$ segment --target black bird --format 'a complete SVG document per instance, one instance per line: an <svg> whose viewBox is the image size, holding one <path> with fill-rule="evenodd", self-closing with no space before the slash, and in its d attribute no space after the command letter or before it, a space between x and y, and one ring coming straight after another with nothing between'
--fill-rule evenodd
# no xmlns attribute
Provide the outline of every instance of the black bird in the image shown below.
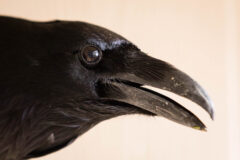
<svg viewBox="0 0 240 160"><path fill-rule="evenodd" d="M142 114L154 116L161 116L186 126L201 130L205 130L205 125L191 112L173 100L161 94L148 89L142 85L147 85L169 91L191 100L204 108L213 119L213 111L210 99L200 85L185 74L166 62L150 57L139 49L133 44L121 36L106 29L88 23L73 21L34 22L21 19L1 16L0 21L0 134L0 160L21 160L45 155L58 150L68 145L79 136L100 122L117 116L129 114Z"/></svg>

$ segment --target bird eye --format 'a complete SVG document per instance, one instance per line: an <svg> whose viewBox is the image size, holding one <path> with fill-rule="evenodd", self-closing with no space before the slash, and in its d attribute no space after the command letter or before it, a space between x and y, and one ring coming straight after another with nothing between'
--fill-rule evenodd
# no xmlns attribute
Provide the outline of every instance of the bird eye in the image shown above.
<svg viewBox="0 0 240 160"><path fill-rule="evenodd" d="M101 50L94 46L87 46L83 48L81 53L83 61L88 64L95 64L99 63L102 57L102 54Z"/></svg>

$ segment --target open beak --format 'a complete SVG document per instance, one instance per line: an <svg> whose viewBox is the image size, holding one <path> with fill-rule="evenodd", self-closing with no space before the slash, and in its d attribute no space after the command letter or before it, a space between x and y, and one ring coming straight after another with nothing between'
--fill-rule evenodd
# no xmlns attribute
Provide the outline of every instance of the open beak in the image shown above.
<svg viewBox="0 0 240 160"><path fill-rule="evenodd" d="M206 93L200 85L186 74L165 62L151 57L141 52L138 55L132 58L128 56L127 60L125 72L117 75L112 78L108 81L102 81L101 86L98 90L99 96L104 99L107 99L124 102L143 109L148 111L156 115L162 116L168 119L183 125L188 126L192 128L201 130L205 130L205 126L194 114L172 99L154 91L141 87L144 85L150 86L169 91L176 94L186 98L194 102L199 105L208 112L213 120L214 114L213 107L210 99Z"/></svg>

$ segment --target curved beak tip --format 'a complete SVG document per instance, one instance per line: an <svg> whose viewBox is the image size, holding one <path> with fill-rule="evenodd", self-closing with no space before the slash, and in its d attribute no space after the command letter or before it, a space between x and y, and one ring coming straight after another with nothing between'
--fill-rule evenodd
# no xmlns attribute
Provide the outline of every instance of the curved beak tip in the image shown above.
<svg viewBox="0 0 240 160"><path fill-rule="evenodd" d="M214 104L210 99L210 109L211 107L210 113L211 119L214 120L215 116L214 108Z"/></svg>
<svg viewBox="0 0 240 160"><path fill-rule="evenodd" d="M195 126L191 128L202 131L207 132L207 131L206 127Z"/></svg>

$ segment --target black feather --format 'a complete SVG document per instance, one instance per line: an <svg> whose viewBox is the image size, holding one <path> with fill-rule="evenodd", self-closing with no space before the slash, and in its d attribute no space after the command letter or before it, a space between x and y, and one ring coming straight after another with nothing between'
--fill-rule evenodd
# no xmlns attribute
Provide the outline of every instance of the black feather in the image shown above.
<svg viewBox="0 0 240 160"><path fill-rule="evenodd" d="M0 134L0 160L21 160L45 155L58 150L68 145L78 137L100 122L118 116L138 113L148 115L158 115L190 127L204 130L205 126L195 115L173 100L163 95L142 87L142 85L149 85L172 92L189 99L200 105L213 117L213 111L211 102L204 90L197 83L184 73L165 62L153 58L142 52L133 44L121 36L108 30L98 26L82 22L61 21L43 22L34 22L21 19L0 16ZM90 54L90 58L98 58L92 63L85 59Z"/></svg>
<svg viewBox="0 0 240 160"><path fill-rule="evenodd" d="M15 160L34 157L41 156L65 147L71 141L101 121L107 119L121 115L135 113L148 113L148 112L130 105L121 102L101 101L97 100L98 97L95 91L95 83L99 78L103 78L109 75L113 75L125 67L121 59L125 49L138 50L135 46L121 36L100 27L86 23L80 22L57 21L47 22L34 22L7 17L0 17L0 70L1 74L0 81L0 154L0 159L5 160ZM90 69L80 63L76 57L86 43L99 47L104 53L104 60L95 68ZM55 139L49 140L50 135Z"/></svg>

